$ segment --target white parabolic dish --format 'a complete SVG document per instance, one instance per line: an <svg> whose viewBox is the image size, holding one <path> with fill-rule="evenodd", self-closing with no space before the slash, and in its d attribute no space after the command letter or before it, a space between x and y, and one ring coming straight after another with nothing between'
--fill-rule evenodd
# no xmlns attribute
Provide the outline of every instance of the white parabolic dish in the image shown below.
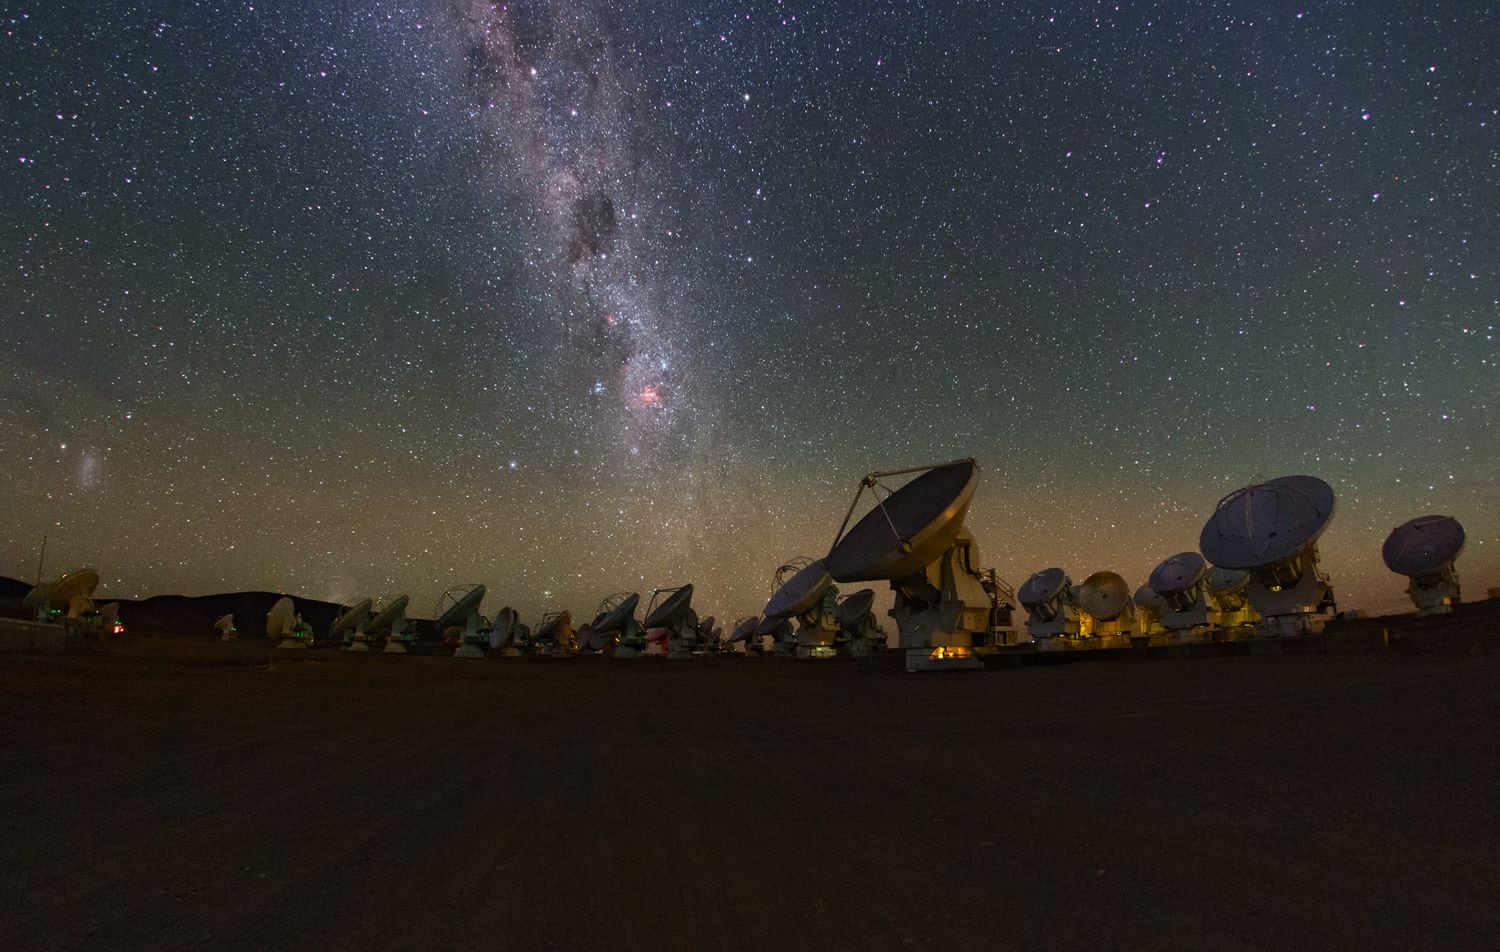
<svg viewBox="0 0 1500 952"><path fill-rule="evenodd" d="M936 466L896 490L868 512L836 542L827 557L827 570L835 581L846 582L896 579L920 572L944 553L962 530L964 519L978 484L979 472L976 461L967 459Z"/></svg>
<svg viewBox="0 0 1500 952"><path fill-rule="evenodd" d="M1146 610L1161 611L1167 607L1166 600L1148 584L1144 584L1136 589L1133 599L1137 607Z"/></svg>
<svg viewBox="0 0 1500 952"><path fill-rule="evenodd" d="M816 606L833 581L827 570L826 561L820 558L804 567L778 589L765 607L764 615L769 618L787 618L804 613Z"/></svg>
<svg viewBox="0 0 1500 952"><path fill-rule="evenodd" d="M1159 594L1167 595L1185 591L1202 580L1208 570L1207 562L1199 553L1190 551L1176 554L1162 561L1153 571L1149 579L1149 586Z"/></svg>
<svg viewBox="0 0 1500 952"><path fill-rule="evenodd" d="M273 606L267 616L267 637L281 637L291 632L295 622L295 605L290 597L282 597Z"/></svg>
<svg viewBox="0 0 1500 952"><path fill-rule="evenodd" d="M837 620L840 627L851 628L856 626L864 616L871 611L874 597L874 590L866 588L856 592L847 597L840 603L837 614Z"/></svg>
<svg viewBox="0 0 1500 952"><path fill-rule="evenodd" d="M731 643L741 643L749 640L756 630L761 620L758 616L752 616L741 621L734 629L729 639Z"/></svg>
<svg viewBox="0 0 1500 952"><path fill-rule="evenodd" d="M645 625L649 628L666 628L674 625L690 612L693 586L689 584L677 590L653 610L646 620Z"/></svg>
<svg viewBox="0 0 1500 952"><path fill-rule="evenodd" d="M1067 580L1065 571L1057 566L1039 571L1032 575L1022 586L1016 595L1023 607L1029 608L1046 604L1057 598Z"/></svg>
<svg viewBox="0 0 1500 952"><path fill-rule="evenodd" d="M409 601L408 596L403 594L390 602L369 622L368 627L370 631L379 631L392 626L397 615L404 611Z"/></svg>
<svg viewBox="0 0 1500 952"><path fill-rule="evenodd" d="M474 586L456 600L434 621L434 629L441 635L447 628L464 623L470 613L477 610L486 593L485 585L480 584Z"/></svg>
<svg viewBox="0 0 1500 952"><path fill-rule="evenodd" d="M1318 537L1328 525L1334 510L1334 492L1326 482L1314 476L1298 475L1279 478L1240 489L1222 499L1200 534L1200 550L1214 565L1237 569L1253 569L1275 564L1296 555Z"/></svg>
<svg viewBox="0 0 1500 952"><path fill-rule="evenodd" d="M1417 576L1437 572L1458 557L1465 543L1465 530L1455 517L1441 515L1428 515L1415 518L1394 529L1384 542L1382 553L1384 562L1391 571L1400 575Z"/></svg>
<svg viewBox="0 0 1500 952"><path fill-rule="evenodd" d="M631 593L602 616L594 625L594 630L601 633L610 633L622 629L628 620L633 618L639 599L639 593Z"/></svg>
<svg viewBox="0 0 1500 952"><path fill-rule="evenodd" d="M1111 621L1119 617L1131 603L1130 589L1122 577L1111 571L1099 571L1089 576L1074 592L1081 609L1098 621Z"/></svg>

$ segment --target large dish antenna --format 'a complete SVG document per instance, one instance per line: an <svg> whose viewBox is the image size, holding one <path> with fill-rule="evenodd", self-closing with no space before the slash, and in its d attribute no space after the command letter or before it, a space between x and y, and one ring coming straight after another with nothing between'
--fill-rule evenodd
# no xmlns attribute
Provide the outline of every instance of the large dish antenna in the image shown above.
<svg viewBox="0 0 1500 952"><path fill-rule="evenodd" d="M920 572L944 554L959 534L980 478L976 460L965 459L934 466L867 474L860 483L855 498L826 559L827 570L834 580L842 583L903 578ZM850 529L844 532L862 494L868 487L877 498L877 504ZM880 500L881 478L915 472L922 474Z"/></svg>
<svg viewBox="0 0 1500 952"><path fill-rule="evenodd" d="M409 602L409 597L404 594L392 600L368 622L367 629L373 633L392 628L399 617L404 617L404 612Z"/></svg>
<svg viewBox="0 0 1500 952"><path fill-rule="evenodd" d="M293 630L296 622L295 605L290 597L281 597L272 607L267 616L267 638L278 639L288 637Z"/></svg>
<svg viewBox="0 0 1500 952"><path fill-rule="evenodd" d="M480 633L483 625L478 609L486 593L485 585L477 584L472 586L451 588L443 593L438 600L434 627L440 638L450 627L463 627L459 645L452 656L462 658L483 658L483 646L488 645L488 633Z"/></svg>
<svg viewBox="0 0 1500 952"><path fill-rule="evenodd" d="M820 559L809 563L783 584L765 606L764 617L777 619L790 618L807 612L818 605L827 589L832 585L833 579L827 570L826 560Z"/></svg>
<svg viewBox="0 0 1500 952"><path fill-rule="evenodd" d="M1044 608L1058 600L1070 582L1065 572L1061 567L1051 567L1037 572L1030 576L1017 592L1017 597L1023 607L1032 613L1035 609Z"/></svg>
<svg viewBox="0 0 1500 952"><path fill-rule="evenodd" d="M81 568L64 574L56 582L40 583L30 590L23 600L23 605L37 612L38 617L64 612L67 619L76 619L93 609L92 594L99 584L99 576L96 570L89 568Z"/></svg>
<svg viewBox="0 0 1500 952"><path fill-rule="evenodd" d="M1096 620L1102 622L1114 621L1132 608L1131 592L1128 585L1120 575L1111 571L1098 571L1087 577L1074 592L1079 608Z"/></svg>
<svg viewBox="0 0 1500 952"><path fill-rule="evenodd" d="M1250 574L1243 570L1231 569L1220 566L1213 566L1207 576L1207 589L1212 596L1230 596L1242 594L1245 590L1250 580Z"/></svg>
<svg viewBox="0 0 1500 952"><path fill-rule="evenodd" d="M852 628L860 622L864 616L871 613L875 594L873 589L866 588L858 591L848 596L840 603L837 614L837 621L841 628Z"/></svg>
<svg viewBox="0 0 1500 952"><path fill-rule="evenodd" d="M1335 498L1331 486L1317 477L1300 475L1283 477L1240 489L1222 499L1200 533L1200 550L1217 567L1247 571L1252 575L1245 591L1249 604L1259 614L1258 631L1263 635L1297 635L1322 629L1321 615L1337 610L1329 579L1319 571L1316 541L1332 519Z"/></svg>
<svg viewBox="0 0 1500 952"><path fill-rule="evenodd" d="M438 616L434 623L434 628L440 635L449 628L459 625L471 614L476 612L486 593L485 585L479 584L468 588L460 595L455 596L453 593L464 589L451 589L440 598L438 605ZM443 607L446 601L447 607Z"/></svg>
<svg viewBox="0 0 1500 952"><path fill-rule="evenodd" d="M330 639L337 637L348 631L355 630L361 621L367 618L372 606L372 599L364 598L355 603L335 620L329 634Z"/></svg>
<svg viewBox="0 0 1500 952"><path fill-rule="evenodd" d="M556 612L545 613L538 625L532 632L531 640L534 650L541 654L569 654L577 647L570 609Z"/></svg>
<svg viewBox="0 0 1500 952"><path fill-rule="evenodd" d="M1159 612L1166 607L1166 600L1147 583L1138 587L1133 594L1133 599L1138 609L1144 612Z"/></svg>
<svg viewBox="0 0 1500 952"><path fill-rule="evenodd" d="M405 611L409 604L409 596L402 594L393 599L384 606L367 625L367 630L373 635L388 630L384 652L396 654L405 654L416 641L415 629L406 618Z"/></svg>
<svg viewBox="0 0 1500 952"><path fill-rule="evenodd" d="M611 608L605 610L602 617L595 622L593 627L596 632L611 633L623 630L627 621L632 620L639 601L639 593L628 593Z"/></svg>
<svg viewBox="0 0 1500 952"><path fill-rule="evenodd" d="M1441 515L1427 515L1412 519L1391 531L1382 548L1383 561L1393 573L1415 577L1439 573L1456 559L1461 552L1466 538L1464 529L1455 517Z"/></svg>
<svg viewBox="0 0 1500 952"><path fill-rule="evenodd" d="M750 616L739 621L731 633L729 640L730 644L739 644L747 642L754 636L761 619L757 616Z"/></svg>
<svg viewBox="0 0 1500 952"><path fill-rule="evenodd" d="M1215 565L1236 569L1253 570L1287 560L1299 554L1325 530L1334 512L1334 492L1329 484L1314 476L1297 475L1279 478L1240 489L1222 499L1200 534L1200 551Z"/></svg>
<svg viewBox="0 0 1500 952"><path fill-rule="evenodd" d="M1191 590L1201 582L1208 573L1208 564L1201 554L1193 551L1177 553L1162 561L1152 572L1149 579L1149 587L1158 594L1169 598L1173 595Z"/></svg>
<svg viewBox="0 0 1500 952"><path fill-rule="evenodd" d="M693 586L689 584L671 591L669 597L656 606L648 615L645 622L646 628L671 628L686 618L690 612L693 592Z"/></svg>
<svg viewBox="0 0 1500 952"><path fill-rule="evenodd" d="M1454 564L1465 543L1465 532L1458 520L1450 516L1430 515L1415 518L1394 529L1385 541L1382 551L1383 561L1392 572L1409 577L1408 593L1421 616L1450 612L1461 600L1461 585Z"/></svg>

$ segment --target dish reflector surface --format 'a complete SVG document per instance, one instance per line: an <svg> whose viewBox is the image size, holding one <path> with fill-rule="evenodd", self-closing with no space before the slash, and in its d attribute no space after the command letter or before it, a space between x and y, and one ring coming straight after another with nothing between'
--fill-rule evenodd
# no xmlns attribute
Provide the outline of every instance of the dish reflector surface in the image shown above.
<svg viewBox="0 0 1500 952"><path fill-rule="evenodd" d="M1161 595L1167 595L1185 591L1201 581L1208 572L1207 562L1200 553L1190 551L1176 554L1161 562L1153 571L1149 579L1149 587Z"/></svg>
<svg viewBox="0 0 1500 952"><path fill-rule="evenodd" d="M1465 541L1464 527L1452 516L1430 515L1415 518L1394 529L1386 539L1382 551L1383 561L1393 573L1410 576L1429 574L1439 570L1459 556Z"/></svg>
<svg viewBox="0 0 1500 952"><path fill-rule="evenodd" d="M329 635L338 635L348 628L354 627L358 620L367 615L370 610L372 602L368 597L354 604L335 621Z"/></svg>
<svg viewBox="0 0 1500 952"><path fill-rule="evenodd" d="M862 617L870 611L873 604L874 590L866 588L854 593L843 600L840 604L838 609L837 620L840 626L851 628L860 621Z"/></svg>
<svg viewBox="0 0 1500 952"><path fill-rule="evenodd" d="M1144 584L1136 589L1133 599L1137 607L1146 610L1160 611L1168 607L1165 598L1156 592L1150 584Z"/></svg>
<svg viewBox="0 0 1500 952"><path fill-rule="evenodd" d="M1246 588L1250 579L1249 573L1245 571L1218 566L1214 566L1209 573L1207 586L1210 593L1215 594L1230 594L1237 593Z"/></svg>
<svg viewBox="0 0 1500 952"><path fill-rule="evenodd" d="M1236 569L1251 569L1274 564L1295 555L1320 535L1332 517L1334 506L1334 493L1329 484L1314 476L1298 475L1277 478L1264 483L1243 488L1222 499L1200 534L1200 550L1214 564Z"/></svg>
<svg viewBox="0 0 1500 952"><path fill-rule="evenodd" d="M269 637L277 637L291 631L294 624L295 614L295 607L293 601L288 597L282 597L273 606L267 616L267 633Z"/></svg>
<svg viewBox="0 0 1500 952"><path fill-rule="evenodd" d="M760 617L752 616L743 620L735 627L729 639L730 643L741 643L749 640L755 632L760 623Z"/></svg>
<svg viewBox="0 0 1500 952"><path fill-rule="evenodd" d="M408 596L403 594L390 602L368 623L367 628L371 631L379 631L392 626L397 615L404 611L409 601Z"/></svg>
<svg viewBox="0 0 1500 952"><path fill-rule="evenodd" d="M440 634L449 627L460 624L465 621L470 612L477 610L485 595L486 590L484 585L480 584L474 586L465 594L458 599L434 621L434 629Z"/></svg>
<svg viewBox="0 0 1500 952"><path fill-rule="evenodd" d="M942 555L963 528L963 521L978 484L979 474L977 463L970 458L934 467L900 488L880 502L836 542L826 559L828 571L837 582L850 582L893 579L915 574Z"/></svg>
<svg viewBox="0 0 1500 952"><path fill-rule="evenodd" d="M571 625L571 610L565 610L544 619L536 630L532 634L533 641L539 641L551 635L560 627Z"/></svg>
<svg viewBox="0 0 1500 952"><path fill-rule="evenodd" d="M1089 576L1075 592L1080 608L1099 621L1111 621L1118 617L1131 603L1131 594L1128 585L1120 575L1111 571L1100 571Z"/></svg>
<svg viewBox="0 0 1500 952"><path fill-rule="evenodd" d="M1059 595L1066 581L1066 572L1057 566L1034 573L1022 586L1017 593L1017 597L1023 607L1030 607L1049 603Z"/></svg>
<svg viewBox="0 0 1500 952"><path fill-rule="evenodd" d="M666 628L673 625L684 617L690 609L693 590L693 586L689 584L679 589L654 609L647 618L645 624L649 628Z"/></svg>
<svg viewBox="0 0 1500 952"><path fill-rule="evenodd" d="M632 618L639 601L639 593L632 593L608 612L594 626L595 631L602 633L609 633L623 628L628 620Z"/></svg>
<svg viewBox="0 0 1500 952"><path fill-rule="evenodd" d="M764 613L767 618L787 618L804 613L815 606L832 583L832 579L827 570L825 559L819 559L804 567L779 588L767 604Z"/></svg>

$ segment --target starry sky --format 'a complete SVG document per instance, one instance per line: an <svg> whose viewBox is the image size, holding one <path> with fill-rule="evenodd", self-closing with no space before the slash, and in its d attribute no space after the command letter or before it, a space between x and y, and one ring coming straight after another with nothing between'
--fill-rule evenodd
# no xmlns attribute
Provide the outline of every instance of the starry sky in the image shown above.
<svg viewBox="0 0 1500 952"><path fill-rule="evenodd" d="M0 571L30 579L46 532L49 572L92 563L113 596L271 589L338 601L407 591L424 608L452 583L485 582L488 606L590 613L605 594L695 583L699 612L731 619L760 610L778 563L824 553L864 472L975 456L984 474L969 520L985 558L1016 586L1040 567L1119 571L1134 587L1162 557L1192 547L1218 499L1244 484L1293 472L1321 475L1339 498L1321 553L1344 608L1402 610L1405 581L1384 569L1379 546L1390 528L1425 512L1457 515L1470 537L1459 567L1470 599L1500 583L1500 12L1492 2L979 2L975 0L381 0L16 1L0 23Z"/></svg>

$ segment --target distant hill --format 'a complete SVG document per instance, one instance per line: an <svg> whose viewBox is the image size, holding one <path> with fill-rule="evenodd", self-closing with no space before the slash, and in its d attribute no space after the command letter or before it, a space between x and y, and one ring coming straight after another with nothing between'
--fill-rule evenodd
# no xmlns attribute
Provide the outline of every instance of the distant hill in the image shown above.
<svg viewBox="0 0 1500 952"><path fill-rule="evenodd" d="M280 593L256 591L195 596L161 595L138 600L101 597L100 602L118 601L120 608L120 617L128 629L180 636L213 638L219 636L212 623L225 614L233 614L240 637L265 637L265 619L274 603L284 596ZM319 638L326 633L342 610L341 605L295 596L286 596L292 598L297 610ZM21 603L32 584L0 576L0 616L25 617L27 613ZM427 640L433 637L431 621L413 619L419 639Z"/></svg>

